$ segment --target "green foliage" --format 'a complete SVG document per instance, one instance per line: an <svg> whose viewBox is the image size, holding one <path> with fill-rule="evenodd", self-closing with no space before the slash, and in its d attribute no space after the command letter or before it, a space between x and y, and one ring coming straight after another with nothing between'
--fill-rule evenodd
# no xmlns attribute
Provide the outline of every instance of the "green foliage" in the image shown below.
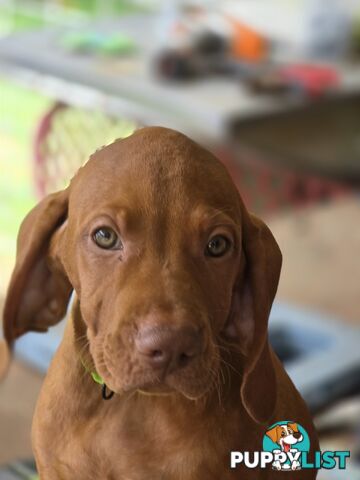
<svg viewBox="0 0 360 480"><path fill-rule="evenodd" d="M45 109L48 101L42 97L12 84L4 80L0 80L0 215L0 263L2 272L6 274L10 269L14 259L16 236L21 221L34 204L35 200L32 173L32 151L33 133L38 121ZM5 282L3 277L0 283Z"/></svg>
<svg viewBox="0 0 360 480"><path fill-rule="evenodd" d="M55 17L51 14L44 15L45 10L44 7L46 0L28 2L25 0L14 0L12 5L7 3L0 6L0 34L15 31L31 30L54 24L66 26L75 17L77 11L88 17L119 15L134 12L145 10L131 0L65 0L57 3L57 11L59 15Z"/></svg>

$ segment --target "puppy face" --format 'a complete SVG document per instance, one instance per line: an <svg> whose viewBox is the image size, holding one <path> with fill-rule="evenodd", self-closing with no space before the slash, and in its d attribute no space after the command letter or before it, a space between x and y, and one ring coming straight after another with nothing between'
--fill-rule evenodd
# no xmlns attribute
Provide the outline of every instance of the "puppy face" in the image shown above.
<svg viewBox="0 0 360 480"><path fill-rule="evenodd" d="M277 425L272 430L267 431L266 435L275 443L279 444L283 451L287 452L291 449L293 445L302 441L304 436L299 432L297 423L287 423L289 424Z"/></svg>
<svg viewBox="0 0 360 480"><path fill-rule="evenodd" d="M241 220L237 193L224 168L219 162L187 139L180 142L168 135L160 138L148 137L141 146L133 139L121 142L98 152L81 170L72 182L67 223L64 228L62 241L62 260L79 297L82 316L86 324L91 353L97 370L111 389L117 392L139 389L152 391L174 389L193 399L203 395L215 380L219 367L218 338L224 328L229 316L233 288L241 260ZM139 351L139 345L157 344L153 337L161 337L165 330L169 343L177 342L177 332L188 331L186 343L192 343L190 337L196 336L196 353L191 360L169 370L153 367Z"/></svg>
<svg viewBox="0 0 360 480"><path fill-rule="evenodd" d="M159 127L149 127L140 130L125 140L117 141L97 152L76 175L67 189L50 195L41 201L22 222L18 237L17 259L4 306L4 335L10 349L15 339L29 331L45 331L64 317L72 288L76 290L79 301L75 325L76 338L88 340L83 346L94 366L110 389L119 393L136 389L151 391L176 391L191 399L200 397L219 383L221 365L236 366L237 378L230 383L239 387L241 401L251 417L262 424L272 417L276 403L276 378L267 336L268 318L277 287L281 268L281 253L270 231L262 221L247 212L235 187L223 165L214 156L180 133Z"/></svg>

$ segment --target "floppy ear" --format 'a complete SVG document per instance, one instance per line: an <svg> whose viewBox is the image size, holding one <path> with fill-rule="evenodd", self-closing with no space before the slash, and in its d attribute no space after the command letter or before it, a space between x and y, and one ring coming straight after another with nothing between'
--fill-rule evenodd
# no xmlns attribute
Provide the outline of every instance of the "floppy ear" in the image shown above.
<svg viewBox="0 0 360 480"><path fill-rule="evenodd" d="M296 423L288 423L288 425L294 432L298 432L298 424Z"/></svg>
<svg viewBox="0 0 360 480"><path fill-rule="evenodd" d="M244 256L242 267L233 297L235 304L235 321L238 334L240 347L246 357L241 388L241 396L243 404L250 416L258 423L267 423L274 413L277 393L276 378L268 341L268 320L270 311L277 288L280 274L282 259L280 250L272 234L268 228L262 221L251 215L242 206L242 244Z"/></svg>
<svg viewBox="0 0 360 480"><path fill-rule="evenodd" d="M9 352L15 339L29 331L43 332L62 319L65 314L72 288L58 260L58 250L64 228L63 224L66 220L68 200L68 189L50 195L40 202L26 217L21 225L18 237L16 263L12 276L5 301L3 320L4 335L8 348L8 352L5 345L0 346L2 361L9 357Z"/></svg>
<svg viewBox="0 0 360 480"><path fill-rule="evenodd" d="M279 437L278 433L279 433L278 431L280 427L278 426L276 426L270 430L267 431L266 434L274 443L277 443Z"/></svg>

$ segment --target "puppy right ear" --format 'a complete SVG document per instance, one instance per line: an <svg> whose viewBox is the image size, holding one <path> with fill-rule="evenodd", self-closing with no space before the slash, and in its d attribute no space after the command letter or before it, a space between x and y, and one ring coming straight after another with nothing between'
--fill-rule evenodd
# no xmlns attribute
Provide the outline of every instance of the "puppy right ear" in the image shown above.
<svg viewBox="0 0 360 480"><path fill-rule="evenodd" d="M0 356L4 362L8 359L14 340L29 331L43 332L61 320L65 315L72 287L64 271L59 262L59 250L66 225L69 190L66 190L49 195L36 206L26 217L21 225L18 237L16 263L12 276L5 301L3 320L4 335L8 348L0 346Z"/></svg>
<svg viewBox="0 0 360 480"><path fill-rule="evenodd" d="M293 423L289 422L288 425L294 432L298 432L299 431L298 429L298 425L297 423Z"/></svg>
<svg viewBox="0 0 360 480"><path fill-rule="evenodd" d="M243 238L244 266L234 292L234 319L239 335L239 344L246 355L241 390L241 396L243 404L248 413L257 423L268 424L275 410L277 398L277 381L270 347L268 339L268 321L271 308L276 292L280 274L282 259L280 250L275 239L267 226L259 219L252 215L243 206L242 217L242 230Z"/></svg>

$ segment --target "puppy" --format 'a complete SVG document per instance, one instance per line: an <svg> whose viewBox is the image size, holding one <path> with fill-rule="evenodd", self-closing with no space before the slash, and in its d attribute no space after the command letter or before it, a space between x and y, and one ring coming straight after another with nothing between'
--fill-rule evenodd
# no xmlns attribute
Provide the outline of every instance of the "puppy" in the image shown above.
<svg viewBox="0 0 360 480"><path fill-rule="evenodd" d="M293 418L302 423L311 437L312 451L317 448L317 437L307 408L268 342L268 317L278 284L282 254L267 225L247 211L226 169L213 155L179 132L149 126L96 152L78 172L66 189L48 196L28 214L20 228L16 264L9 287L4 310L4 330L9 352L15 339L29 331L45 331L65 316L71 294L75 292L64 338L50 366L35 412L32 437L36 461L41 480L197 480L274 479L274 470L251 470L242 465L233 471L230 467L230 451L259 451L267 427L281 418ZM294 472L292 479L315 479L316 471ZM2 347L1 358L7 357Z"/></svg>

